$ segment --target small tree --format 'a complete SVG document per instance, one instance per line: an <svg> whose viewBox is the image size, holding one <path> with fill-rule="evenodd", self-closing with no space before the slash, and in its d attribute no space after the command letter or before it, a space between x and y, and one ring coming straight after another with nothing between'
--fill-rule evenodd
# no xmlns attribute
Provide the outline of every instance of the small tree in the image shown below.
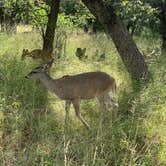
<svg viewBox="0 0 166 166"><path fill-rule="evenodd" d="M50 8L51 6L50 12L48 16L48 21L46 31L44 35L43 48L44 51L48 52L48 54L52 54L53 50L53 46L55 31L58 15L59 12L60 0L53 0L51 1L51 5Z"/></svg>

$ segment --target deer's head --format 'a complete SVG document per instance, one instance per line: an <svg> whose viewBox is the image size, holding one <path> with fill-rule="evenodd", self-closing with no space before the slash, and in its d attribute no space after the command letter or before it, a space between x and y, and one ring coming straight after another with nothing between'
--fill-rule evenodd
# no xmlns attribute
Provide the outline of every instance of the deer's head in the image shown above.
<svg viewBox="0 0 166 166"><path fill-rule="evenodd" d="M34 69L26 76L24 77L27 79L38 79L44 74L42 73L47 73L51 67L53 63L54 59L51 60L51 61L45 64L39 66Z"/></svg>
<svg viewBox="0 0 166 166"><path fill-rule="evenodd" d="M22 53L21 60L24 60L26 55L30 52L29 51L28 49L23 49Z"/></svg>

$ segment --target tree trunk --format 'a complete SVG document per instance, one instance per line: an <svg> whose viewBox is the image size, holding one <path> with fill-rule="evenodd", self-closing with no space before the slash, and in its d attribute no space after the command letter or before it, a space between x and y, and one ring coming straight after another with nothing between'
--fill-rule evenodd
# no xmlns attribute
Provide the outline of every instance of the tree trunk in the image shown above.
<svg viewBox="0 0 166 166"><path fill-rule="evenodd" d="M46 31L44 37L43 46L43 50L48 53L51 54L52 54L53 50L53 45L55 32L56 24L58 16L59 10L60 0L52 0L51 3L51 7L50 14L48 16L48 21Z"/></svg>
<svg viewBox="0 0 166 166"><path fill-rule="evenodd" d="M5 30L4 17L4 9L2 1L0 4L0 20L1 28L1 32L4 32Z"/></svg>
<svg viewBox="0 0 166 166"><path fill-rule="evenodd" d="M17 31L17 26L15 22L14 23L14 19L13 21L11 17L7 17L7 15L5 21L5 26L7 34L9 34L9 35L13 33L16 33Z"/></svg>
<svg viewBox="0 0 166 166"><path fill-rule="evenodd" d="M48 16L48 21L45 34L44 33L43 47L43 51L48 54L44 55L46 56L50 56L48 55L52 54L53 48L53 44L55 32L56 25L59 9L60 0L53 0L48 2L50 2L50 8L51 6L50 12ZM38 109L39 105L37 104L38 105L34 107L36 108L32 110L33 113L31 114L34 114L34 118L30 121L25 120L22 130L22 136L21 147L24 148L27 146L29 146L29 144L40 140L37 140L41 137L36 133L37 128L36 127L34 128L33 122L38 122L38 117L45 116L45 109L39 108ZM48 101L47 95L48 96L46 88L39 84L41 83L37 82L36 81L36 86L40 89L42 89L38 97L36 98L38 98L42 97L40 101L44 101L44 103L40 103L44 105L44 108ZM37 124L39 123L35 124L38 128ZM35 138L34 136L35 134Z"/></svg>
<svg viewBox="0 0 166 166"><path fill-rule="evenodd" d="M113 8L112 7L101 0L82 0L82 1L88 8L93 15L100 21L104 28L107 35L111 37L126 67L132 78L136 80L147 82L149 79L149 75L148 68L141 53L139 51L137 47L127 29L123 23L115 13Z"/></svg>
<svg viewBox="0 0 166 166"><path fill-rule="evenodd" d="M163 43L162 44L162 52L165 53L166 53L166 0L164 1L162 1L160 8L161 8L160 17L160 31L162 38L163 42L162 40Z"/></svg>

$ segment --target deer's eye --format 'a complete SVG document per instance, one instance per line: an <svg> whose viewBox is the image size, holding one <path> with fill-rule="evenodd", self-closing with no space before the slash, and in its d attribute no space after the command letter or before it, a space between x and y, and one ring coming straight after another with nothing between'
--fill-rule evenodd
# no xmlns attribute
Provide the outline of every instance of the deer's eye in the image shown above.
<svg viewBox="0 0 166 166"><path fill-rule="evenodd" d="M29 74L34 74L38 72L35 71L33 71Z"/></svg>

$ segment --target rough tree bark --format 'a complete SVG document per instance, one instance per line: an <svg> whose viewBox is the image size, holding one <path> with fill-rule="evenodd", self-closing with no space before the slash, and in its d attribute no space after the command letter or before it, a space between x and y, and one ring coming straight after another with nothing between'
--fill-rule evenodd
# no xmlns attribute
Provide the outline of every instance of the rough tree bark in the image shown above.
<svg viewBox="0 0 166 166"><path fill-rule="evenodd" d="M132 38L127 29L123 23L115 13L113 7L107 4L102 0L82 0L82 1L87 7L94 16L100 21L104 28L107 35L111 37L126 67L131 76L134 80L139 80L146 82L148 82L150 76L147 65L146 64L142 55L139 51L135 43Z"/></svg>
<svg viewBox="0 0 166 166"><path fill-rule="evenodd" d="M160 17L160 31L162 38L163 42L162 40L162 52L165 53L166 53L166 0L163 0L161 3L160 9L161 11L159 15Z"/></svg>
<svg viewBox="0 0 166 166"><path fill-rule="evenodd" d="M0 2L0 20L1 28L1 32L4 32L5 31L4 18L4 9L3 4L4 3Z"/></svg>
<svg viewBox="0 0 166 166"><path fill-rule="evenodd" d="M53 50L53 45L55 32L56 24L58 16L60 3L60 0L52 0L51 3L51 7L50 5L51 9L50 12L48 16L48 21L46 31L44 36L43 47L43 51L47 52L48 54L52 54Z"/></svg>

